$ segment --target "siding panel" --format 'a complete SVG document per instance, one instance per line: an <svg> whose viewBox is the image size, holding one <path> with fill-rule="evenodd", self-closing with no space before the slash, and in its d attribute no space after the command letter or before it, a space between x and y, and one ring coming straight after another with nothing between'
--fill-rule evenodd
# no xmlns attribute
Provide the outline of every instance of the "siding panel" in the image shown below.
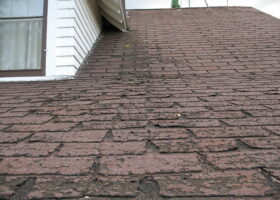
<svg viewBox="0 0 280 200"><path fill-rule="evenodd" d="M101 32L101 20L97 4L97 0L58 0L57 15L57 27L56 36L57 40L56 45L56 66L65 71L63 75L67 75L67 68L69 68L69 72L73 73L73 69L77 70L93 46Z"/></svg>

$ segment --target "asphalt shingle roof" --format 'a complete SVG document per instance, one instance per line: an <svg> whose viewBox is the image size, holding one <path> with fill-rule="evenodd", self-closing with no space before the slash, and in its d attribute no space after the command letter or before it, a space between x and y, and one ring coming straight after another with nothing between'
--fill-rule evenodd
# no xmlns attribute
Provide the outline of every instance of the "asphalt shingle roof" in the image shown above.
<svg viewBox="0 0 280 200"><path fill-rule="evenodd" d="M89 199L93 200L122 199L225 200L280 200L280 21L253 8L213 8L154 10L143 10L129 11L130 32L124 33L113 31L105 32L80 72L77 78L73 80L25 83L0 83L0 199Z"/></svg>

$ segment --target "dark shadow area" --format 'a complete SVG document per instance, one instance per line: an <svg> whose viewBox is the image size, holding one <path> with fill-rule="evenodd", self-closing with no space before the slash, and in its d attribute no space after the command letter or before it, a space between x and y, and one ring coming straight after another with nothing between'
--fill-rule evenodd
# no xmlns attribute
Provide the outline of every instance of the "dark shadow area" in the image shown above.
<svg viewBox="0 0 280 200"><path fill-rule="evenodd" d="M102 17L103 28L103 32L121 32L121 31L111 24L106 18Z"/></svg>

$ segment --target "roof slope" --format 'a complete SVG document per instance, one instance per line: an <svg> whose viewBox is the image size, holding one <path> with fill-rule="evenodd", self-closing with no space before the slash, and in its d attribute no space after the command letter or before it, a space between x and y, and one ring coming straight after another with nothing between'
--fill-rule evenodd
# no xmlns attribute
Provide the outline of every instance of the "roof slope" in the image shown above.
<svg viewBox="0 0 280 200"><path fill-rule="evenodd" d="M122 199L225 200L273 200L280 199L280 71L280 21L251 8L198 8L200 9L147 10L129 11L129 21L130 29L129 33L113 32L106 32L78 76L76 80L28 83L0 83L0 183L0 199L114 199L118 197Z"/></svg>

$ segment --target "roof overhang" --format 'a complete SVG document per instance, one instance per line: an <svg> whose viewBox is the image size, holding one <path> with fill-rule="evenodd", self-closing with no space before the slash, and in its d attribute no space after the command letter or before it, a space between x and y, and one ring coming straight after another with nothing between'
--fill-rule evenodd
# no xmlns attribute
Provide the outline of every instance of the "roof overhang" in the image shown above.
<svg viewBox="0 0 280 200"><path fill-rule="evenodd" d="M102 16L107 19L110 23L120 30L124 32L128 31L127 30L127 23L125 5L125 0L98 0L98 2L101 12Z"/></svg>

